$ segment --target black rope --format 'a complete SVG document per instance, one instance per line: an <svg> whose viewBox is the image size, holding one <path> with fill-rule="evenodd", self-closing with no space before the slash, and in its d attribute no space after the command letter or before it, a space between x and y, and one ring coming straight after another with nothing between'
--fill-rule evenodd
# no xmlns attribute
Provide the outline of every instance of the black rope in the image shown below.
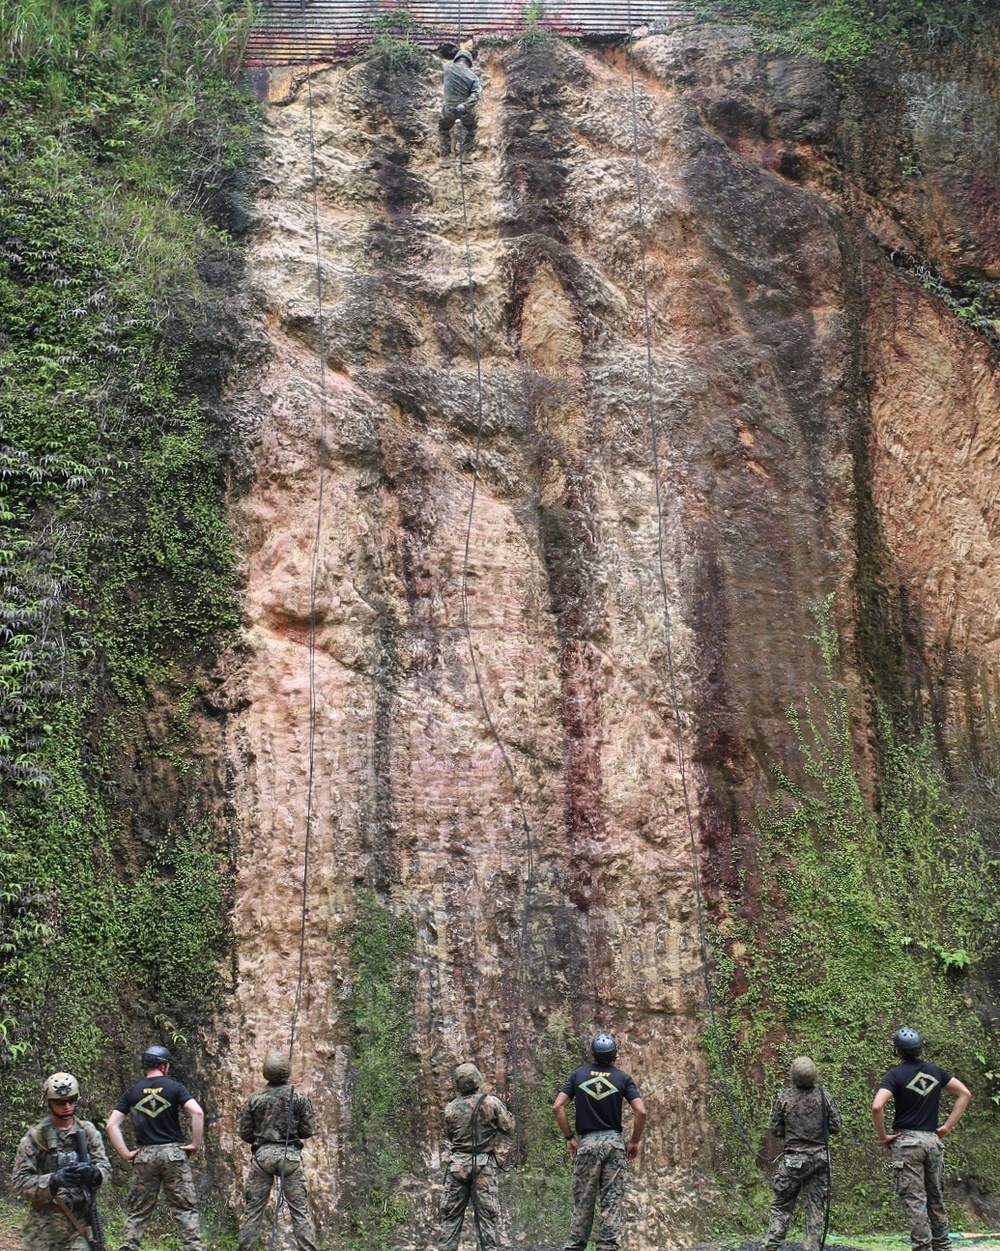
<svg viewBox="0 0 1000 1251"><path fill-rule="evenodd" d="M830 1143L830 1107L829 1096L825 1089L820 1088L820 1094L822 1102L822 1127L825 1151L825 1175L826 1185L824 1199L824 1222L818 1251L824 1251L829 1228L832 1198L832 1167Z"/></svg>
<svg viewBox="0 0 1000 1251"><path fill-rule="evenodd" d="M483 1092L474 1106L471 1122L472 1152L472 1161L470 1173L470 1196L473 1208L473 1213L476 1236L480 1251L486 1251L482 1227L477 1181L479 1172L478 1157L478 1123L481 1110L487 1096Z"/></svg>
<svg viewBox="0 0 1000 1251"><path fill-rule="evenodd" d="M665 542L658 444L659 430L654 396L652 340L646 257L646 239L640 163L634 52L635 37L629 2L628 9L632 139L637 210L637 225L643 305L646 358L647 403L657 523L657 579L663 602L663 622L669 686L672 704L676 747L692 861L692 872L706 1002L710 1017L713 1043L727 1106L738 1134L746 1149L759 1161L767 1160L753 1145L739 1115L726 1066L711 974L712 966L709 954L698 845L692 812L678 690L673 653L670 599L666 577Z"/></svg>
<svg viewBox="0 0 1000 1251"><path fill-rule="evenodd" d="M511 1093L515 1111L519 1108L519 1061L517 1034L521 1016L525 952L531 902L534 886L534 842L522 790L508 752L497 729L489 708L473 643L469 618L468 579L472 529L480 474L484 419L482 359L478 328L464 172L464 147L465 129L463 124L463 141L458 148L458 162L471 324L477 376L477 409L476 436L472 483L465 536L461 582L461 625L465 634L476 686L486 722L511 780L524 834L527 871L513 982L514 1000L508 1035L508 1062L511 1078Z"/></svg>
<svg viewBox="0 0 1000 1251"><path fill-rule="evenodd" d="M317 591L324 502L327 411L325 321L323 293L322 254L319 223L318 185L313 100L311 85L312 60L305 0L300 1L300 13L304 20L309 155L312 184L312 208L317 296L320 408L320 433L317 446L319 471L316 516L310 574L310 606L308 648L308 735L306 808L296 986L289 1028L288 1051L289 1071L292 1064L304 982L306 928L308 916L308 882L313 820L317 715L316 676ZM283 1150L268 1251L275 1251L280 1214L285 1200L284 1184L295 1102L295 1088L289 1084L288 1105Z"/></svg>

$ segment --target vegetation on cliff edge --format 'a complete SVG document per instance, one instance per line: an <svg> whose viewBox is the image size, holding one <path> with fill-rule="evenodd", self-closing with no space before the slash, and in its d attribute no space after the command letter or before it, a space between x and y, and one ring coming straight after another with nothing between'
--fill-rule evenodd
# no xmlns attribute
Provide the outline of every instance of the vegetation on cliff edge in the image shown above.
<svg viewBox="0 0 1000 1251"><path fill-rule="evenodd" d="M56 1066L77 1072L92 1095L109 1052L130 1069L136 1037L181 1041L195 1027L211 1001L225 944L224 908L227 848L198 795L195 719L199 674L237 622L233 552L223 513L222 439L208 403L217 384L204 357L220 351L197 326L213 320L201 274L207 266L239 273L239 248L228 230L243 166L254 141L254 110L232 87L227 56L243 19L222 3L112 1L107 4L0 0L0 463L0 1076L3 1144L8 1150L37 1108L37 1078ZM140 815L120 797L124 780L136 792L143 769L155 770L176 802ZM152 707L169 710L164 731L149 728Z"/></svg>
<svg viewBox="0 0 1000 1251"><path fill-rule="evenodd" d="M799 764L775 765L776 798L757 812L757 865L742 859L737 872L760 874L759 914L752 915L733 899L730 920L714 935L719 968L728 989L721 1021L738 1110L755 1143L767 1153L766 1120L770 1097L787 1083L787 1065L796 1054L811 1054L844 1113L844 1130L833 1145L836 1196L833 1229L850 1234L896 1226L900 1220L885 1154L874 1137L869 1106L878 1079L894 1062L888 1040L894 1028L907 1023L923 1032L929 1056L959 1076L976 1093L972 1109L948 1145L950 1180L973 1198L1000 1190L1000 1060L977 985L1000 947L1000 871L994 832L977 827L948 785L929 735L903 742L884 713L880 730L885 745L878 807L871 810L852 750L851 710L828 603L818 611L816 641L826 669L826 687L804 707L787 713L800 753ZM727 1137L726 1161L742 1179L743 1206L731 1214L736 1223L752 1229L765 1219L769 1196L755 1163L738 1142L722 1099L716 1113Z"/></svg>
<svg viewBox="0 0 1000 1251"><path fill-rule="evenodd" d="M830 65L846 69L885 51L902 47L927 48L954 40L967 44L976 43L983 25L997 18L992 0L698 0L696 7L701 17L731 19L736 18L751 23L760 46L779 51L809 54Z"/></svg>

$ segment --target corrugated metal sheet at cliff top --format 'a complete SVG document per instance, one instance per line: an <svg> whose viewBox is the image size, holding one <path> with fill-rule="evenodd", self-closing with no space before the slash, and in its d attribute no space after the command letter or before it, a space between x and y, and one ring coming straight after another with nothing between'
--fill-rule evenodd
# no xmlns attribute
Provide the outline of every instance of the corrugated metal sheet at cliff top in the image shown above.
<svg viewBox="0 0 1000 1251"><path fill-rule="evenodd" d="M245 60L246 65L275 65L335 60L360 52L381 29L405 34L425 46L460 39L515 36L533 24L558 34L597 37L624 34L631 28L667 24L693 15L693 6L683 0L262 0L258 19L249 40Z"/></svg>

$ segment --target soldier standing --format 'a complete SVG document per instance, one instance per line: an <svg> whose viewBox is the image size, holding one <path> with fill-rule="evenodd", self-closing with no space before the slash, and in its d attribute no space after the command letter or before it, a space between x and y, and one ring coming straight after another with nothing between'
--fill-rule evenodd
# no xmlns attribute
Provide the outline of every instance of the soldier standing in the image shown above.
<svg viewBox="0 0 1000 1251"><path fill-rule="evenodd" d="M811 1058L803 1056L795 1059L790 1068L791 1087L782 1091L775 1100L770 1116L769 1129L772 1134L784 1140L784 1151L772 1184L775 1195L770 1214L764 1251L776 1251L785 1237L797 1199L801 1193L805 1212L804 1251L819 1251L825 1226L824 1209L830 1198L829 1135L841 1131L841 1116L831 1097L823 1088L816 1088L817 1070Z"/></svg>
<svg viewBox="0 0 1000 1251"><path fill-rule="evenodd" d="M460 121L464 130L462 152L469 153L476 147L478 119L476 106L482 92L481 82L472 69L473 57L467 50L460 49L451 62L445 67L443 89L444 95L439 124L439 152L442 157L450 156L451 150L451 133L456 121Z"/></svg>
<svg viewBox="0 0 1000 1251"><path fill-rule="evenodd" d="M574 1164L573 1190L574 1212L571 1230L563 1251L584 1251L593 1227L596 1201L600 1198L602 1219L596 1242L597 1251L617 1251L623 1230L627 1161L636 1160L646 1121L646 1108L633 1078L614 1066L618 1048L612 1035L600 1032L590 1044L594 1063L577 1068L560 1090L552 1109ZM634 1113L631 1140L626 1148L622 1132L622 1102L627 1099ZM569 1125L566 1106L575 1100L575 1134Z"/></svg>
<svg viewBox="0 0 1000 1251"><path fill-rule="evenodd" d="M107 1123L107 1134L118 1155L133 1164L133 1177L128 1199L128 1213L121 1243L121 1251L136 1251L155 1209L161 1186L164 1190L168 1212L177 1224L185 1251L203 1251L193 1176L189 1157L200 1149L203 1139L204 1112L185 1087L169 1076L172 1055L164 1046L152 1045L141 1054L146 1076L123 1093ZM138 1148L129 1150L122 1134L121 1125L130 1113ZM191 1118L192 1140L185 1143L179 1116L181 1109Z"/></svg>
<svg viewBox="0 0 1000 1251"><path fill-rule="evenodd" d="M943 1196L944 1170L944 1141L969 1107L973 1095L964 1084L941 1067L920 1058L923 1045L921 1035L911 1028L904 1027L897 1030L892 1041L901 1063L885 1074L873 1100L872 1116L880 1143L891 1150L895 1188L909 1223L913 1251L946 1251L951 1246L948 1219ZM941 1090L954 1096L954 1104L944 1124L937 1126ZM888 1134L885 1127L885 1105L894 1100L894 1133Z"/></svg>
<svg viewBox="0 0 1000 1251"><path fill-rule="evenodd" d="M457 1251L465 1212L471 1197L477 1242L480 1251L494 1251L498 1244L499 1197L495 1145L498 1134L510 1134L515 1126L515 1119L499 1098L482 1092L483 1076L473 1063L463 1063L454 1070L454 1082L459 1095L446 1106L443 1119L444 1137L450 1148L450 1160L447 1167L441 1204L441 1227L440 1251Z"/></svg>
<svg viewBox="0 0 1000 1251"><path fill-rule="evenodd" d="M32 1210L23 1229L22 1244L24 1251L90 1251L89 1242L94 1233L88 1228L87 1198L83 1188L96 1189L111 1176L111 1168L100 1133L90 1121L76 1118L75 1111L79 1096L78 1080L70 1073L58 1072L49 1076L44 1085L44 1095L49 1110L48 1115L25 1134L16 1151L11 1180L14 1193L30 1201Z"/></svg>
<svg viewBox="0 0 1000 1251"><path fill-rule="evenodd" d="M252 1145L252 1159L244 1191L244 1205L238 1244L239 1251L252 1251L258 1242L264 1211L276 1176L279 1180L279 1200L283 1196L291 1216L294 1237L298 1251L316 1251L315 1232L310 1212L308 1188L301 1162L302 1142L315 1134L314 1112L309 1098L289 1084L291 1058L282 1051L271 1051L265 1057L262 1070L268 1084L251 1095L242 1108L239 1121L239 1137Z"/></svg>

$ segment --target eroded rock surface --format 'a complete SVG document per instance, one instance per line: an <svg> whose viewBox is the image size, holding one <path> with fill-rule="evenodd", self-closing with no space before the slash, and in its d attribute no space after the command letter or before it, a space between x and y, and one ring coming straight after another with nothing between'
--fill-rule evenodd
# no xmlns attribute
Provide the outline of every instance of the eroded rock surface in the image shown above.
<svg viewBox="0 0 1000 1251"><path fill-rule="evenodd" d="M436 71L396 74L376 63L326 69L267 113L267 151L251 251L253 279L270 346L266 366L231 401L253 442L254 484L236 511L246 542L249 706L229 721L243 836L235 918L239 983L220 1066L233 1077L233 1101L254 1082L237 1062L286 1038L296 991L307 809L312 817L296 1066L325 1126L311 1153L316 1199L329 1219L351 1174L351 935L362 888L413 920L419 1158L433 1170L452 1065L475 1056L495 1089L554 1096L545 1060L598 1026L613 1028L648 1100L651 1124L636 1178L632 1247L664 1247L705 1226L713 1158L694 835L707 914L724 926L728 911L753 908L750 822L773 761L792 754L784 711L822 677L810 607L833 593L854 690L892 680L870 640L884 638L904 593L920 632L908 636L951 734L964 725L969 697L953 666L995 674L996 376L992 351L889 255L929 256L943 273L996 273L996 104L980 81L896 83L891 102L921 161L922 196L888 164L877 124L860 127L820 67L755 55L740 30L697 29L641 39L633 54L550 43L484 51L483 149L461 170L436 159ZM959 110L971 91L994 124L963 140L991 154L966 192L933 100ZM416 1224L432 1219L434 1192L414 1173ZM896 656L903 687L914 666Z"/></svg>

